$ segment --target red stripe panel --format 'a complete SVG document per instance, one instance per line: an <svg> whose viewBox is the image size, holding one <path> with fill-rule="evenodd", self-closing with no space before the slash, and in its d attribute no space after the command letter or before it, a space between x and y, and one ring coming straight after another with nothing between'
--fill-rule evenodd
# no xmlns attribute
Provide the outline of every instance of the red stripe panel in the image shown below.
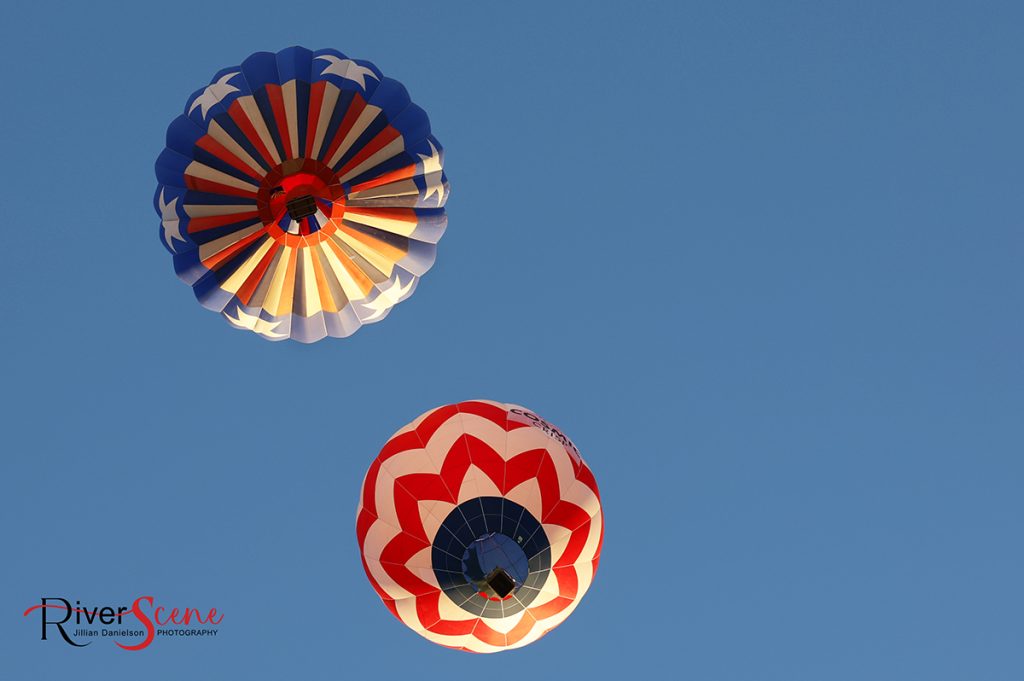
<svg viewBox="0 0 1024 681"><path fill-rule="evenodd" d="M370 189L413 177L417 174L417 164L411 164L409 165L389 172L351 187L352 192L364 191Z"/></svg>
<svg viewBox="0 0 1024 681"><path fill-rule="evenodd" d="M438 591L437 587L425 582L420 579L404 565L380 562L385 572L401 587L412 594L416 597L424 596Z"/></svg>
<svg viewBox="0 0 1024 681"><path fill-rule="evenodd" d="M312 146L314 141L325 89L327 84L326 81L318 81L311 85L310 92L309 105L306 124L304 158L312 158Z"/></svg>
<svg viewBox="0 0 1024 681"><path fill-rule="evenodd" d="M436 409L423 419L415 429L421 443L421 446L425 446L440 427L458 411L455 405L447 405Z"/></svg>
<svg viewBox="0 0 1024 681"><path fill-rule="evenodd" d="M257 183L261 182L263 175L257 172L214 139L207 135L198 140L196 145L212 154L220 160L224 162L255 180Z"/></svg>
<svg viewBox="0 0 1024 681"><path fill-rule="evenodd" d="M428 548L429 544L405 533L400 533L390 540L381 553L379 562L382 568L395 583L416 596L421 596L437 591L437 587L424 581L414 574L406 565L409 559L424 548Z"/></svg>
<svg viewBox="0 0 1024 681"><path fill-rule="evenodd" d="M561 500L540 519L542 523L559 525L566 528L574 531L585 523L590 522L590 515L582 508L566 500Z"/></svg>
<svg viewBox="0 0 1024 681"><path fill-rule="evenodd" d="M543 518L560 502L560 491L556 469L549 453L545 450L541 460L541 464L536 475L541 494L541 508L540 521L544 522Z"/></svg>
<svg viewBox="0 0 1024 681"><path fill-rule="evenodd" d="M456 404L457 409L460 413L477 415L486 419L508 431L507 418L508 412L503 408L499 406L477 401L466 401ZM417 218L414 209L393 209L375 208L374 213L383 217L414 222Z"/></svg>
<svg viewBox="0 0 1024 681"><path fill-rule="evenodd" d="M513 645L519 642L533 630L537 623L535 619L528 609L523 611L521 620L506 634L507 645Z"/></svg>
<svg viewBox="0 0 1024 681"><path fill-rule="evenodd" d="M557 579L560 595L567 598L574 599L578 592L578 576L574 565L555 567L551 570Z"/></svg>
<svg viewBox="0 0 1024 681"><path fill-rule="evenodd" d="M374 515L376 514L376 502L375 498L376 482L379 472L381 464L380 459L375 459L368 470L364 482L362 493L362 504L364 508Z"/></svg>
<svg viewBox="0 0 1024 681"><path fill-rule="evenodd" d="M535 477L543 459L549 455L545 449L535 449L523 452L513 457L506 462L505 469L505 478L504 485L501 489L504 495L522 483Z"/></svg>
<svg viewBox="0 0 1024 681"><path fill-rule="evenodd" d="M360 216L365 215L374 216L404 222L410 224L418 223L419 217L416 213L416 209L410 208L400 208L368 206L348 206L347 210L349 214L347 218L360 223ZM496 421L496 425L508 430L503 418L502 421ZM464 407L460 403L457 407ZM472 413L468 412L463 411L463 413Z"/></svg>
<svg viewBox="0 0 1024 681"><path fill-rule="evenodd" d="M435 592L435 594L416 599L415 603L416 609L416 618L422 626L428 629L441 621L438 604L441 596L439 592ZM433 604L433 609L430 604Z"/></svg>
<svg viewBox="0 0 1024 681"><path fill-rule="evenodd" d="M246 226L259 221L259 216L257 210L204 217L189 218L188 233L195 233L207 230L238 222L245 221Z"/></svg>
<svg viewBox="0 0 1024 681"><path fill-rule="evenodd" d="M404 566L411 557L425 548L429 547L429 543L421 539L404 532L400 532L390 539L381 552L380 559L380 563L392 563L398 565Z"/></svg>
<svg viewBox="0 0 1024 681"><path fill-rule="evenodd" d="M364 503L364 507L359 512L357 518L356 530L357 534L357 542L362 550L366 536L370 528L377 519L375 515L366 509Z"/></svg>
<svg viewBox="0 0 1024 681"><path fill-rule="evenodd" d="M242 108L240 103L240 99L235 99L229 107L228 113L231 118L246 136L248 140L258 151L268 166L273 167L275 163L272 155L262 141L255 128Z"/></svg>
<svg viewBox="0 0 1024 681"><path fill-rule="evenodd" d="M490 645L504 647L507 645L506 635L496 631L489 627L482 618L478 620L472 634L479 640Z"/></svg>
<svg viewBox="0 0 1024 681"><path fill-rule="evenodd" d="M590 489L599 500L600 496L596 480L593 473L588 466L583 465L580 471L577 473L576 478Z"/></svg>
<svg viewBox="0 0 1024 681"><path fill-rule="evenodd" d="M396 513L402 529L408 534L428 544L430 540L426 536L419 510L418 498L419 494L413 494L396 482L393 487L393 495Z"/></svg>
<svg viewBox="0 0 1024 681"><path fill-rule="evenodd" d="M389 125L382 130L362 147L342 168L338 170L338 174L343 175L369 158L378 151L382 149L401 135L397 131Z"/></svg>
<svg viewBox="0 0 1024 681"><path fill-rule="evenodd" d="M325 147L322 146L318 159L325 162L331 158L352 127L354 123L365 108L366 102L361 95L356 94L351 101L349 107L329 144Z"/></svg>
<svg viewBox="0 0 1024 681"><path fill-rule="evenodd" d="M255 232L202 261L207 268L213 269L218 265L231 258L246 247L256 240L265 236L265 230L259 230Z"/></svg>
<svg viewBox="0 0 1024 681"><path fill-rule="evenodd" d="M431 473L416 473L403 476L397 479L398 484L410 492L418 500L436 500L455 504L457 500L455 495L444 483L439 475Z"/></svg>
<svg viewBox="0 0 1024 681"><path fill-rule="evenodd" d="M236 296L247 306L252 296L267 270L275 254L281 247L279 242L274 241L271 246L253 271L239 289Z"/></svg>
<svg viewBox="0 0 1024 681"><path fill-rule="evenodd" d="M500 490L504 490L505 466L505 460L486 443L471 435L463 435L460 439L464 442L472 464L482 471L495 485Z"/></svg>
<svg viewBox="0 0 1024 681"><path fill-rule="evenodd" d="M471 633L477 620L476 618L465 620L445 620L440 617L438 605L441 592L436 591L417 599L416 605L418 618L425 628L435 634L452 636L463 635ZM433 624L426 624L426 622L433 622Z"/></svg>
<svg viewBox="0 0 1024 681"><path fill-rule="evenodd" d="M277 130L282 141L283 153L283 160L291 159L291 151L290 134L286 117L281 86L277 84L268 83L265 87L271 106L275 120Z"/></svg>
<svg viewBox="0 0 1024 681"><path fill-rule="evenodd" d="M251 189L243 189L222 184L213 181L200 178L189 175L185 175L185 182L188 189L199 191L212 194L235 196L251 199L255 198L257 191L255 188Z"/></svg>
<svg viewBox="0 0 1024 681"><path fill-rule="evenodd" d="M590 528L590 522L588 519L585 523L572 533L564 551L554 566L558 567L574 566L579 557L589 538Z"/></svg>
<svg viewBox="0 0 1024 681"><path fill-rule="evenodd" d="M373 576L364 557L361 555L361 561L365 572L372 586L383 601L387 604L392 600L390 596L379 584ZM397 618L398 616L397 610L392 607L389 607Z"/></svg>
<svg viewBox="0 0 1024 681"><path fill-rule="evenodd" d="M396 604L394 600L386 597L382 598L384 604L393 615L401 621L402 620L398 612Z"/></svg>
<svg viewBox="0 0 1024 681"><path fill-rule="evenodd" d="M573 600L565 597L557 597L543 605L535 607L529 609L531 613L536 619L541 620L551 617L564 610L572 604Z"/></svg>
<svg viewBox="0 0 1024 681"><path fill-rule="evenodd" d="M388 458L404 451L421 448L421 444L418 435L413 431L408 431L392 438L387 442L379 455L372 463L365 477L363 488L363 494L364 506L369 509L372 513L376 513L375 491L381 463Z"/></svg>
<svg viewBox="0 0 1024 681"><path fill-rule="evenodd" d="M465 441L467 436L463 435L453 443L442 465L441 477L447 487L457 492L460 488L471 463L468 448Z"/></svg>
<svg viewBox="0 0 1024 681"><path fill-rule="evenodd" d="M377 458L377 462L382 462L395 455L409 450L422 448L423 445L421 439L413 429L400 434L394 437L385 444Z"/></svg>

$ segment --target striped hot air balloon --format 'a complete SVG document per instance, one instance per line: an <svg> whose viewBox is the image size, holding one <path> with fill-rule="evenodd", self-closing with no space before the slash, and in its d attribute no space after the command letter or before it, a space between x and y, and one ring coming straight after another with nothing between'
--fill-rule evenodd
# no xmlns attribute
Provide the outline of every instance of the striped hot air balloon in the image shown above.
<svg viewBox="0 0 1024 681"><path fill-rule="evenodd" d="M595 477L571 441L560 430L523 407L480 400L438 407L400 430L386 443L366 474L357 515L357 536L367 576L388 609L407 626L435 644L482 653L525 646L566 620L590 586L600 558L604 520Z"/></svg>
<svg viewBox="0 0 1024 681"><path fill-rule="evenodd" d="M168 129L166 147L157 160L155 207L161 219L160 239L172 254L177 276L192 287L200 304L223 315L233 325L272 340L293 339L304 342L351 335L363 324L381 320L395 304L411 295L419 279L434 263L436 244L447 226L444 205L449 194L441 146L431 134L427 113L412 103L404 87L366 61L350 59L340 52L293 47L277 53L260 52L216 74L209 85L195 92Z"/></svg>

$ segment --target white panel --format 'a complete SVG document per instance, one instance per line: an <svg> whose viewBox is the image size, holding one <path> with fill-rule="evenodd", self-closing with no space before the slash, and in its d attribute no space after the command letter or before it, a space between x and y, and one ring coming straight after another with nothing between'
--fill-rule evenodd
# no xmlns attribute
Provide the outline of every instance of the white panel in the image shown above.
<svg viewBox="0 0 1024 681"><path fill-rule="evenodd" d="M475 465L471 465L467 471L464 486L468 480L472 480L475 485L476 493L476 497L502 497L500 489L490 478L486 473ZM462 492L460 489L459 503L465 500L462 496ZM465 499L476 498L472 496Z"/></svg>
<svg viewBox="0 0 1024 681"><path fill-rule="evenodd" d="M544 438L546 441L545 447L548 452L553 463L558 477L560 497L565 498L566 493L577 481L575 475L575 470L572 462L563 445L545 435Z"/></svg>
<svg viewBox="0 0 1024 681"><path fill-rule="evenodd" d="M507 458L511 458L521 452L538 449L545 449L549 439L543 432L538 429L531 426L517 428L509 432L507 436Z"/></svg>
<svg viewBox="0 0 1024 681"><path fill-rule="evenodd" d="M376 514L381 521L393 528L401 528L401 524L398 518L395 506L393 486L394 486L394 479L387 470L382 467L379 470L375 490L375 494Z"/></svg>
<svg viewBox="0 0 1024 681"><path fill-rule="evenodd" d="M384 591L391 597L395 599L411 597L410 593L400 586L386 574L382 565L377 561L366 557L366 563L373 577Z"/></svg>
<svg viewBox="0 0 1024 681"><path fill-rule="evenodd" d="M565 621L578 605L579 600L572 600L565 608L556 614L544 619L538 620L538 625L537 630L543 632L549 631Z"/></svg>
<svg viewBox="0 0 1024 681"><path fill-rule="evenodd" d="M457 605L444 593L442 593L439 600L439 609L442 619L449 621L463 621L476 619L476 617Z"/></svg>
<svg viewBox="0 0 1024 681"><path fill-rule="evenodd" d="M444 422L433 434L424 445L432 459L440 466L457 440L465 434L457 413Z"/></svg>
<svg viewBox="0 0 1024 681"><path fill-rule="evenodd" d="M578 581L578 589L575 601L581 599L582 597L590 587L594 574L592 561L588 560L584 561L581 560L576 562L576 569Z"/></svg>
<svg viewBox="0 0 1024 681"><path fill-rule="evenodd" d="M587 485L578 480L561 496L563 500L574 504L584 509L589 516L593 517L599 515L601 511L601 507L599 499Z"/></svg>
<svg viewBox="0 0 1024 681"><path fill-rule="evenodd" d="M506 498L526 508L535 518L539 518L540 514L541 498L539 485L535 478L530 478L508 492Z"/></svg>
<svg viewBox="0 0 1024 681"><path fill-rule="evenodd" d="M420 516L426 537L432 542L436 534L439 527L456 506L448 502L433 500L420 500L419 503Z"/></svg>
<svg viewBox="0 0 1024 681"><path fill-rule="evenodd" d="M460 413L459 417L463 430L486 444L505 460L506 439L507 433L504 428L483 417L477 415Z"/></svg>
<svg viewBox="0 0 1024 681"><path fill-rule="evenodd" d="M571 538L571 534L567 533L551 543L551 564L555 565L561 557L565 550Z"/></svg>
<svg viewBox="0 0 1024 681"><path fill-rule="evenodd" d="M240 179L236 177L210 167L197 161L192 161L186 168L184 174L190 176L228 186L245 191L251 194L255 195L258 190L258 185Z"/></svg>
<svg viewBox="0 0 1024 681"><path fill-rule="evenodd" d="M419 575L418 569L424 569L430 572L429 578L420 577L427 583L439 588L437 581L432 568L432 548L428 546L409 557L405 564L410 570Z"/></svg>
<svg viewBox="0 0 1024 681"><path fill-rule="evenodd" d="M382 468L386 469L389 474L396 478L406 475L417 473L427 473L438 474L440 470L431 459L423 448L415 448L398 453L382 461Z"/></svg>
<svg viewBox="0 0 1024 681"><path fill-rule="evenodd" d="M522 611L518 613L507 617L499 618L483 618L485 623L492 629L502 634L506 634L514 628L519 623L523 616L525 611Z"/></svg>
<svg viewBox="0 0 1024 681"><path fill-rule="evenodd" d="M390 142L366 159L354 167L339 178L340 182L348 182L352 179L403 152L405 146L404 137L400 136Z"/></svg>

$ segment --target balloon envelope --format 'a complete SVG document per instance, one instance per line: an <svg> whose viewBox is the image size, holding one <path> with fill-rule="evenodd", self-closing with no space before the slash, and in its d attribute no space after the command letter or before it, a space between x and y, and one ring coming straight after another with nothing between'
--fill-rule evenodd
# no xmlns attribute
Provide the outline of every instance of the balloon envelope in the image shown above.
<svg viewBox="0 0 1024 681"><path fill-rule="evenodd" d="M357 517L357 536L367 576L388 609L412 630L440 645L483 653L524 646L536 640L568 618L590 585L599 562L603 532L603 518L596 479L571 441L555 427L528 410L519 406L479 400L436 408L397 432L385 445L365 477Z"/></svg>
<svg viewBox="0 0 1024 681"><path fill-rule="evenodd" d="M312 342L328 336L343 337L386 316L393 306L411 295L419 279L434 263L436 244L447 226L444 205L449 194L441 146L431 134L428 118L397 81L385 77L374 65L331 50L314 51L295 46L277 53L260 52L221 72L188 99L184 113L169 125L165 149L156 161L157 188L154 205L161 218L160 238L172 255L176 274L192 287L200 304L223 315L232 326L253 331L268 339Z"/></svg>

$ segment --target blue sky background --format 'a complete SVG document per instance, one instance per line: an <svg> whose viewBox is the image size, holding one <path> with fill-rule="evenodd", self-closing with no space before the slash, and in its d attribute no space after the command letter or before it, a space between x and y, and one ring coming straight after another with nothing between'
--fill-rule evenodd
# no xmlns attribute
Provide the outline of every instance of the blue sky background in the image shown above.
<svg viewBox="0 0 1024 681"><path fill-rule="evenodd" d="M1024 679L1024 446L1023 279L1024 11L1019 3L431 3L378 3L9 3L0 31L5 103L0 135L5 256L0 275L3 453L0 457L0 677L7 679L423 679L670 678L711 680ZM264 342L203 310L176 278L157 234L153 167L167 124L218 69L291 44L340 49L405 82L447 150L450 222L436 264L410 301L349 339L307 346ZM597 474L606 513L605 553L594 586L566 624L526 650L475 657L436 647L407 630L382 607L360 568L353 527L359 486L366 468L390 433L430 407L475 396L523 403L570 433ZM168 605L218 608L227 615L216 640L158 640L143 653L126 653L103 641L82 650L39 638L38 621L20 614L45 594L122 605L145 593Z"/></svg>

